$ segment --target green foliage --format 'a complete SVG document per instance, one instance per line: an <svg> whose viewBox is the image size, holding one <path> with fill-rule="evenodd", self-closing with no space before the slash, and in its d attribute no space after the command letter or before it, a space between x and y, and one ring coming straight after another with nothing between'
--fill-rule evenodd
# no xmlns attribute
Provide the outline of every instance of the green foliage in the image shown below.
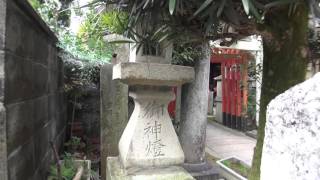
<svg viewBox="0 0 320 180"><path fill-rule="evenodd" d="M47 24L50 28L50 29L56 33L58 33L59 29L58 20L58 12L60 8L61 4L60 5L59 1L48 0L44 0L42 4L40 0L28 0L31 5L37 12L41 17Z"/></svg>
<svg viewBox="0 0 320 180"><path fill-rule="evenodd" d="M73 136L74 137L71 137L69 141L65 143L65 146L80 146L81 144L81 138Z"/></svg>
<svg viewBox="0 0 320 180"><path fill-rule="evenodd" d="M176 4L176 0L170 0L169 3L169 11L171 15L174 13L175 8Z"/></svg>
<svg viewBox="0 0 320 180"><path fill-rule="evenodd" d="M111 57L112 57L113 47L111 44L107 44L107 43L103 41L102 37L97 38L95 37L90 38L86 38L79 36L73 34L67 30L62 30L64 31L60 31L59 43L58 46L71 54L74 58L81 59L85 61L89 61L105 63L110 61Z"/></svg>
<svg viewBox="0 0 320 180"><path fill-rule="evenodd" d="M64 86L65 92L67 92L69 98L73 99L76 95L78 97L85 94L84 93L85 87L93 83L98 84L100 80L100 67L101 67L103 63L98 61L88 61L77 59L67 54L62 54L62 59L64 59L65 82Z"/></svg>
<svg viewBox="0 0 320 180"><path fill-rule="evenodd" d="M74 163L74 160L71 154L66 152L63 158L64 161L63 162L61 165L61 175L63 180L72 180L76 173L77 169ZM58 174L58 172L56 164L50 166L50 174L48 178L48 180L57 180L59 179Z"/></svg>
<svg viewBox="0 0 320 180"><path fill-rule="evenodd" d="M33 8L36 9L40 8L41 4L38 0L28 0L28 1Z"/></svg>
<svg viewBox="0 0 320 180"><path fill-rule="evenodd" d="M102 26L106 28L110 33L123 34L125 31L126 26L127 28L128 22L128 18L129 18L127 13L123 11L118 11L112 10L114 11L109 11L102 14L101 15L101 22Z"/></svg>
<svg viewBox="0 0 320 180"><path fill-rule="evenodd" d="M39 0L29 0L30 3L43 19L51 29L55 32L59 39L58 46L68 52L74 57L80 59L84 59L87 61L98 61L104 63L109 62L112 56L113 46L103 41L103 36L102 31L105 31L105 27L100 27L98 28L92 24L87 23L93 18L96 14L94 10L91 11L86 15L88 19L87 19L82 27L83 29L81 34L77 35L71 33L69 28L65 27L66 23L62 21L69 21L70 11L65 9L61 10L61 5L58 1L48 0L44 0L42 4ZM90 36L86 35L90 32ZM82 32L86 32L86 34Z"/></svg>
<svg viewBox="0 0 320 180"><path fill-rule="evenodd" d="M256 119L256 89L254 88L250 88L252 89L249 89L248 97L247 114L248 116L251 120Z"/></svg>
<svg viewBox="0 0 320 180"><path fill-rule="evenodd" d="M190 44L185 44L181 45L179 44L175 44L173 50L173 57L172 62L173 64L182 65L192 65L196 59L197 60L201 58L200 57L203 55L201 53L201 49L195 47L194 45Z"/></svg>

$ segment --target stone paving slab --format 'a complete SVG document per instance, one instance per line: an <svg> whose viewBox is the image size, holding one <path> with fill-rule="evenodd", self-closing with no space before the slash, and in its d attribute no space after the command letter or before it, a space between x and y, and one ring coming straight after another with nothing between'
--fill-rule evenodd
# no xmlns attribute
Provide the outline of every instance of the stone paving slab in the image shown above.
<svg viewBox="0 0 320 180"><path fill-rule="evenodd" d="M220 124L212 122L208 122L207 128L206 151L211 155L218 158L225 158L235 156L242 160L250 165L252 160L254 149L256 143L256 139L250 137L241 132L225 127Z"/></svg>

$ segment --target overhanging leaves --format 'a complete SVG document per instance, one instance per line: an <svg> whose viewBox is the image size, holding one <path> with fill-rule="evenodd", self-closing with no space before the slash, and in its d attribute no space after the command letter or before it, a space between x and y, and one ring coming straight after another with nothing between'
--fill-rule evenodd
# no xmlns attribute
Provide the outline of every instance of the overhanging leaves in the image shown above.
<svg viewBox="0 0 320 180"><path fill-rule="evenodd" d="M250 9L250 5L248 4L250 4L249 0L242 0L242 3L245 11L247 15L249 15Z"/></svg>
<svg viewBox="0 0 320 180"><path fill-rule="evenodd" d="M173 14L176 6L176 0L170 0L169 3L169 11L171 15Z"/></svg>
<svg viewBox="0 0 320 180"><path fill-rule="evenodd" d="M196 16L200 13L206 8L214 1L212 0L206 0L199 8L193 15L194 16Z"/></svg>

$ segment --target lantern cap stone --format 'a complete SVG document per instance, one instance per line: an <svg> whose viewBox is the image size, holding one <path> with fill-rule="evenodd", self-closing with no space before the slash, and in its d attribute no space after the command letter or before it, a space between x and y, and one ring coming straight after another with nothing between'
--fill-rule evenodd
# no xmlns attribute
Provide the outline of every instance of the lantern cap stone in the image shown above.
<svg viewBox="0 0 320 180"><path fill-rule="evenodd" d="M169 64L149 63L140 63L127 62L123 63L119 63L113 67L113 78L114 80L118 79L124 83L131 85L144 85L165 86L177 86L194 80L195 73L193 67L174 65Z"/></svg>

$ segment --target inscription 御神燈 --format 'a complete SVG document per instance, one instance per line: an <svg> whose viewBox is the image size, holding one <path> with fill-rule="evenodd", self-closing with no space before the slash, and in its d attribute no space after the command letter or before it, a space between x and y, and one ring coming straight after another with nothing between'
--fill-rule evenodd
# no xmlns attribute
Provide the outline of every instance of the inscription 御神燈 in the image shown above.
<svg viewBox="0 0 320 180"><path fill-rule="evenodd" d="M158 121L154 121L154 124L148 123L147 124L146 128L144 128L144 134L147 136L148 140L147 145L145 149L147 157L149 155L150 155L154 157L164 156L162 149L162 148L166 146L162 143L161 137L160 139L161 129L161 125Z"/></svg>

